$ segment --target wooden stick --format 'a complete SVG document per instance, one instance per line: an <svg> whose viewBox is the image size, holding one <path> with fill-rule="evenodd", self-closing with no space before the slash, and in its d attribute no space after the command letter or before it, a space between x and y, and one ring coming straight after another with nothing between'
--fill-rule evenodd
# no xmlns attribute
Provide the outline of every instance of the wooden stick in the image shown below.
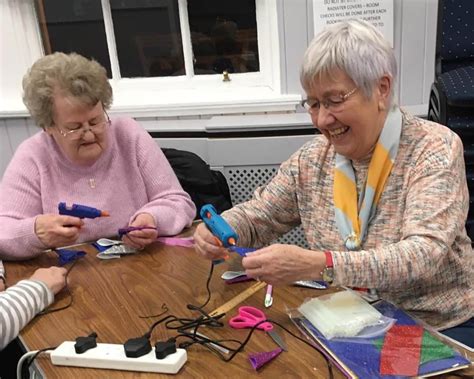
<svg viewBox="0 0 474 379"><path fill-rule="evenodd" d="M232 309L242 302L244 301L255 293L264 288L265 288L266 284L265 282L258 282L253 285L237 295L233 298L210 313L210 316L214 317L220 314L225 313Z"/></svg>

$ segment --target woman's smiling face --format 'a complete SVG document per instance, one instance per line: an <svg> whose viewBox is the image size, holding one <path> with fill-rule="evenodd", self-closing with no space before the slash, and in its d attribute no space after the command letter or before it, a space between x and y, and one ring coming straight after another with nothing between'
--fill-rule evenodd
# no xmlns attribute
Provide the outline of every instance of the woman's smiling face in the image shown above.
<svg viewBox="0 0 474 379"><path fill-rule="evenodd" d="M350 159L357 160L367 157L375 147L384 124L387 112L387 96L390 91L390 79L384 76L374 88L371 98L367 99L348 75L340 70L334 70L326 74L322 74L314 81L313 85L307 93L308 103L312 104L316 100L320 102L320 106L313 106L309 111L313 123L334 147L336 152Z"/></svg>

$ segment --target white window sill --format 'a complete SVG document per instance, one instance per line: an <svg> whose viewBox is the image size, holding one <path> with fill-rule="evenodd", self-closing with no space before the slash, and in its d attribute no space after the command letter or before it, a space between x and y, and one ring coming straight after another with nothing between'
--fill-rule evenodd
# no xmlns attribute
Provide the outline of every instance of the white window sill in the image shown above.
<svg viewBox="0 0 474 379"><path fill-rule="evenodd" d="M124 115L137 118L144 117L168 117L213 115L272 112L294 112L301 99L300 94L281 95L274 92L267 87L237 88L229 86L228 88L223 88L211 91L205 91L197 89L189 89L177 91L136 90L132 89L124 90L114 90L114 99L110 115ZM28 117L29 115L21 100L19 95L17 101L2 102L0 106L0 118L9 118Z"/></svg>
<svg viewBox="0 0 474 379"><path fill-rule="evenodd" d="M271 114L243 115L234 115L214 116L208 119L161 120L142 119L137 121L150 133L157 132L163 133L174 132L204 132L208 133L258 131L279 130L288 130L307 129L313 127L309 114L305 112L301 113Z"/></svg>
<svg viewBox="0 0 474 379"><path fill-rule="evenodd" d="M233 131L260 131L284 129L306 129L313 126L310 115L306 112L301 113L283 114L268 114L260 115L238 116L216 116L211 118L206 125L206 131L210 132Z"/></svg>

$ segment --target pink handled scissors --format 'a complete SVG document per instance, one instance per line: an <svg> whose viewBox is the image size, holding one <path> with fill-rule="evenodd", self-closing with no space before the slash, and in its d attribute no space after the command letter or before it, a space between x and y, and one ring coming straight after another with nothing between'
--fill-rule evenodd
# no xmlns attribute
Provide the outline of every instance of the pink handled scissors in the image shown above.
<svg viewBox="0 0 474 379"><path fill-rule="evenodd" d="M251 328L261 321L265 321L267 318L264 312L254 307L248 306L243 306L239 308L238 315L233 317L229 321L229 325L236 329ZM263 322L257 326L257 328L265 331L269 331L273 329L273 325L269 322Z"/></svg>
<svg viewBox="0 0 474 379"><path fill-rule="evenodd" d="M247 328L251 328L260 323L256 328L263 330L268 333L275 343L285 351L287 351L287 346L279 335L273 330L273 326L270 322L266 322L267 318L263 311L257 308L249 306L240 307L237 315L233 317L229 320L229 325L233 328L238 329Z"/></svg>

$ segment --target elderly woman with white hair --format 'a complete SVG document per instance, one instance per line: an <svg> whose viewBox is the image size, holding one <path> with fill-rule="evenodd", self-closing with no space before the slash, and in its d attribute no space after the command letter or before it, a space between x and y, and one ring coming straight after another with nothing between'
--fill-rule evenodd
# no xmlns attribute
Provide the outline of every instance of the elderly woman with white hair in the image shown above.
<svg viewBox="0 0 474 379"><path fill-rule="evenodd" d="M299 280L325 280L331 284L371 289L381 297L418 316L437 329L451 328L463 324L472 344L474 322L473 263L474 255L465 228L469 199L466 181L462 142L457 135L444 126L411 116L396 105L394 89L397 74L396 61L390 45L376 29L366 22L353 20L329 26L315 37L305 53L300 78L308 97L303 103L320 133L281 165L280 170L270 183L256 190L252 199L225 212L223 216L239 234L239 245L262 248L244 258L243 263L247 274L271 284L284 284ZM214 260L227 254L226 249L217 246L214 238L204 225L195 231L196 251L206 257ZM291 245L267 244L298 225L302 226L310 249Z"/></svg>

